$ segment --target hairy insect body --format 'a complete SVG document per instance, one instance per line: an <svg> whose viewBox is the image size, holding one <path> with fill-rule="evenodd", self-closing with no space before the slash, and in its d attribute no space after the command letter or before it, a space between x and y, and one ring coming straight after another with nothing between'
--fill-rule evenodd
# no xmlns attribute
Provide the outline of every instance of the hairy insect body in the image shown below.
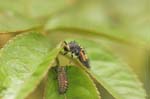
<svg viewBox="0 0 150 99"><path fill-rule="evenodd" d="M85 52L85 50L74 41L72 41L68 43L64 41L65 44L64 49L66 55L68 52L71 52L73 58L73 53L76 57L77 55L77 57L82 64L88 68L90 68L89 61L89 60Z"/></svg>
<svg viewBox="0 0 150 99"><path fill-rule="evenodd" d="M58 90L59 88L59 93L62 94L63 94L67 91L68 85L67 75L66 72L66 68L62 66L58 66L57 71L58 72L57 76L58 82L58 88L59 86Z"/></svg>

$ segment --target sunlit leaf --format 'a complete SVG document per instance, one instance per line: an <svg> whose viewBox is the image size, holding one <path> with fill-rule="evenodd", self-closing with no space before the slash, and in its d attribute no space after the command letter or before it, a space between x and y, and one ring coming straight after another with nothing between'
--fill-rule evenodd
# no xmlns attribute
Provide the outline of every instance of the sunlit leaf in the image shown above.
<svg viewBox="0 0 150 99"><path fill-rule="evenodd" d="M17 95L16 99L23 99L33 91L41 81L46 75L49 70L52 66L52 64L55 60L55 59L62 47L62 46L59 45L58 48L53 49L53 51L51 51L48 53L47 54L46 58L42 60L44 61L39 65L35 71L31 76L30 78L29 76L29 80L26 81L25 84L24 83L21 89Z"/></svg>
<svg viewBox="0 0 150 99"><path fill-rule="evenodd" d="M14 98L19 91L21 87L24 83L32 74L37 68L38 65L43 62L43 60L47 54L51 47L51 45L48 41L47 38L37 33L27 33L25 34L19 35L12 40L7 43L0 51L0 61L1 59L0 66L0 96L3 96L3 99L14 99Z"/></svg>
<svg viewBox="0 0 150 99"><path fill-rule="evenodd" d="M67 70L68 81L69 83L67 92L63 95L60 95L58 92L58 83L56 78L57 76L55 75L57 75L55 70L51 70L48 76L47 87L46 85L45 95L45 99L100 99L100 97L97 91L96 87L93 82L88 75L88 74L84 73L86 72L80 69L81 68L73 67L68 67Z"/></svg>
<svg viewBox="0 0 150 99"><path fill-rule="evenodd" d="M106 51L100 44L90 41L92 42L85 40L79 40L78 42L82 45L87 49L88 57L89 55L91 65L91 69L90 71L94 78L110 93L117 99L146 99L145 97L146 95L141 83L136 76L130 69L130 68L111 53L108 51Z"/></svg>

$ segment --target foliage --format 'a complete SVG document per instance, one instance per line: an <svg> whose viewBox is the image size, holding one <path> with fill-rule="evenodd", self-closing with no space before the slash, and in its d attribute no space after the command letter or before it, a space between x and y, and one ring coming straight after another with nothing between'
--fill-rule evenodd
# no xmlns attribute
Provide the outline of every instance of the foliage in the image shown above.
<svg viewBox="0 0 150 99"><path fill-rule="evenodd" d="M136 0L139 2L130 1L126 1L123 3L119 1L110 0L106 1L92 0L70 0L20 0L0 0L0 35L13 35L15 37L8 41L0 50L0 98L3 99L42 99L40 98L49 99L99 99L108 97L104 95L101 86L112 96L109 99L113 97L116 99L146 99L146 93L142 83L134 72L126 62L122 61L119 56L115 55L116 51L112 49L114 44L123 46L139 48L149 48L148 43L150 39L149 33L149 24L144 24L148 17L146 13L141 16L141 18L137 17L141 12L146 12L145 4L144 1ZM91 69L87 69L80 63L76 57L71 58L70 54L66 55L62 55L64 43L63 42L64 40L69 41L75 40L86 49L90 61ZM57 72L52 68L57 65L56 58L59 58L60 64L67 67L67 73L69 84L66 94L62 95L58 94L58 87L56 78ZM40 91L39 95L32 98L32 94L38 90L39 84L44 81L43 85L44 91ZM135 6L127 5L131 3L135 3ZM138 10L134 10L138 7ZM127 13L130 16L126 16ZM131 19L135 18L135 20Z"/></svg>

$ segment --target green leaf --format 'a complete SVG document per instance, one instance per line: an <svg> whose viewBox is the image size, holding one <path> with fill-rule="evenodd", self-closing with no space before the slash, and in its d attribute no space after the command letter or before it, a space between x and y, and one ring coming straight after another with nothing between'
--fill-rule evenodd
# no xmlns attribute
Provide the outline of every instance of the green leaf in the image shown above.
<svg viewBox="0 0 150 99"><path fill-rule="evenodd" d="M87 50L88 55L90 60L91 65L91 69L92 70L88 71L94 78L96 80L114 97L117 99L146 99L146 94L144 89L143 88L141 83L133 72L126 64L121 61L110 52L105 49L99 44L91 41L83 40L78 40L79 44L83 45Z"/></svg>
<svg viewBox="0 0 150 99"><path fill-rule="evenodd" d="M2 33L15 32L15 33L27 31L34 28L38 27L39 25L33 21L27 18L25 18L10 12L6 13L4 13L0 14L0 33Z"/></svg>
<svg viewBox="0 0 150 99"><path fill-rule="evenodd" d="M150 28L150 23L146 21L150 20L147 18L143 19L142 21L140 20L139 20L136 22L135 22L128 24L128 29L132 34L133 32L134 38L135 38L140 41L144 43L148 48L149 46L149 44L148 44L150 41L150 30L149 26Z"/></svg>
<svg viewBox="0 0 150 99"><path fill-rule="evenodd" d="M13 2L10 0L0 0L1 4L0 2L0 11L10 11L8 12L12 11L16 13L22 14L22 15L26 14L27 9L26 8L27 5L26 4L27 0L13 0Z"/></svg>
<svg viewBox="0 0 150 99"><path fill-rule="evenodd" d="M96 3L92 1L90 3L86 3L83 5L79 6L79 7L68 12L50 19L47 24L46 23L45 29L50 31L72 31L78 33L85 33L85 35L90 35L90 34L107 38L115 40L118 40L120 42L129 42L125 40L130 36L125 33L124 33L117 28L110 26L109 18L105 12L105 11L101 4L96 2Z"/></svg>
<svg viewBox="0 0 150 99"><path fill-rule="evenodd" d="M68 7L72 7L70 6L74 5L74 3L66 0L54 0L56 1L52 0L13 0L13 2L10 0L0 0L1 4L0 2L0 10L5 11L12 11L16 13L18 13L24 16L34 17L36 18L47 17L47 16L55 14L68 8Z"/></svg>
<svg viewBox="0 0 150 99"><path fill-rule="evenodd" d="M37 68L33 74L31 76L23 85L21 89L17 95L16 99L23 99L33 91L41 81L46 75L49 70L52 66L52 65L54 62L56 57L62 48L63 47L59 45L59 46L48 53L47 52L47 56L43 61Z"/></svg>
<svg viewBox="0 0 150 99"><path fill-rule="evenodd" d="M56 1L52 0L30 0L28 3L28 5L30 16L35 17L41 17L50 15L55 14L58 12L62 11L70 6L68 1L64 0L59 1L61 0L54 0Z"/></svg>
<svg viewBox="0 0 150 99"><path fill-rule="evenodd" d="M63 95L60 95L58 92L58 84L56 76L56 71L52 70L49 73L47 84L45 92L45 99L100 99L100 97L97 91L96 87L93 82L90 78L86 72L81 69L80 68L71 66L72 67L67 67L67 73L68 81L69 83L67 92Z"/></svg>
<svg viewBox="0 0 150 99"><path fill-rule="evenodd" d="M21 88L26 80L30 78L39 65L40 64L44 61L43 60L49 51L51 47L51 44L50 44L48 39L40 34L36 33L24 33L26 34L19 35L7 43L0 51L0 61L1 59L0 66L0 96L4 97L2 98L5 99L14 99L14 98Z"/></svg>

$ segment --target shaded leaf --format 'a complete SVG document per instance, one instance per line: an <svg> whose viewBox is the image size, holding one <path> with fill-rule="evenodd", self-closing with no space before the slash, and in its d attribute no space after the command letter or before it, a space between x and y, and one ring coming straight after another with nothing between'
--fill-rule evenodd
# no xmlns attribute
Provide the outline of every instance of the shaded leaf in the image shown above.
<svg viewBox="0 0 150 99"><path fill-rule="evenodd" d="M22 17L18 15L14 15L16 14L9 12L7 13L1 13L0 16L0 33L2 33L15 32L16 33L25 31L35 28L37 28L39 25L33 21L27 18Z"/></svg>
<svg viewBox="0 0 150 99"><path fill-rule="evenodd" d="M74 5L75 2L71 2L68 0L54 0L56 1L52 0L13 0L13 3L12 0L0 0L1 4L0 2L0 10L5 11L12 11L16 13L18 13L24 16L34 17L39 18L44 17L55 14L56 13L60 11L62 11L67 8L73 5Z"/></svg>
<svg viewBox="0 0 150 99"><path fill-rule="evenodd" d="M86 3L83 5L82 5L79 7L68 12L50 19L47 24L46 23L45 29L51 31L60 31L58 30L65 31L72 31L78 33L84 32L87 33L98 36L109 38L115 40L119 40L120 42L122 41L126 41L127 37L129 37L130 36L125 33L121 32L120 31L118 28L114 28L114 27L110 25L109 18L107 15L107 14L101 4L96 2L96 3L91 1L90 3Z"/></svg>
<svg viewBox="0 0 150 99"><path fill-rule="evenodd" d="M66 8L70 6L69 3L69 1L65 0L60 0L62 1L58 0L53 1L55 0L30 0L28 3L28 8L29 6L28 10L29 9L30 16L35 17L41 17L51 15L56 13L60 11L62 11Z"/></svg>
<svg viewBox="0 0 150 99"><path fill-rule="evenodd" d="M135 36L133 37L140 41L144 43L145 43L146 46L149 46L149 44L148 44L150 40L150 30L149 26L150 28L150 23L146 22L150 19L147 19L150 17L147 16L146 18L142 18L138 20L133 22L133 23L128 24L128 30Z"/></svg>
<svg viewBox="0 0 150 99"><path fill-rule="evenodd" d="M148 9L149 9L147 5L149 4L148 1L148 0L129 0L124 1L116 0L109 0L105 2L103 2L107 12L110 18L109 22L111 23L109 24L114 24L114 26L119 28L120 29L122 33L124 33L128 34L131 38L132 39L136 39L135 44L143 43L145 44L146 42L144 41L149 41L150 37L148 34L149 34L150 28L149 30L150 25L148 21L149 21L149 13Z"/></svg>
<svg viewBox="0 0 150 99"><path fill-rule="evenodd" d="M27 0L12 0L14 1L10 0L0 0L1 4L0 2L0 11L10 11L24 15L25 14L26 14L27 9L26 8L27 4L26 6Z"/></svg>
<svg viewBox="0 0 150 99"><path fill-rule="evenodd" d="M48 78L47 87L46 85L45 95L44 99L100 99L100 97L94 84L91 80L89 76L85 73L86 72L77 67L74 67L70 66L72 67L67 67L67 71L68 81L69 83L67 92L63 95L60 95L58 92L58 85L56 77L56 71L52 70L50 72Z"/></svg>

